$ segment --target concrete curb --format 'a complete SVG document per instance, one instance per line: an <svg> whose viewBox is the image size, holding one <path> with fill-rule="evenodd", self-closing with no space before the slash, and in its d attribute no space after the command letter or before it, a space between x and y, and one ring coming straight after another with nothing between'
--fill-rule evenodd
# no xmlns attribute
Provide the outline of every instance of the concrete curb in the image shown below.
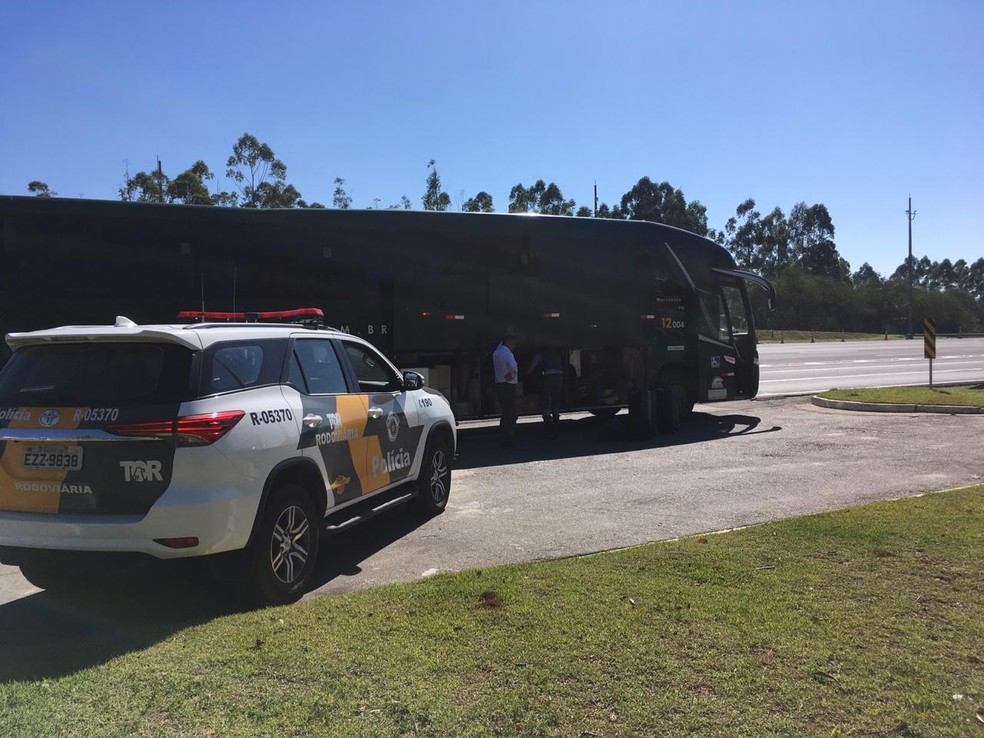
<svg viewBox="0 0 984 738"><path fill-rule="evenodd" d="M984 414L984 408L969 406L898 404L859 402L827 399L814 395L811 400L814 405L831 409L871 412L900 413L925 413L948 414Z"/></svg>

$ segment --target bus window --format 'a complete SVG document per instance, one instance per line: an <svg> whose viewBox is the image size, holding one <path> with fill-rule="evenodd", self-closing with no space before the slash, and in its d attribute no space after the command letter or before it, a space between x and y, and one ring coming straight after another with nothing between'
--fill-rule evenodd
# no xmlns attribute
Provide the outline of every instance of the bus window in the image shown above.
<svg viewBox="0 0 984 738"><path fill-rule="evenodd" d="M701 334L720 342L730 342L731 336L728 318L724 300L721 294L697 290L700 311L698 329Z"/></svg>
<svg viewBox="0 0 984 738"><path fill-rule="evenodd" d="M732 335L747 335L749 331L748 319L742 294L738 287L722 286L722 290L730 319Z"/></svg>

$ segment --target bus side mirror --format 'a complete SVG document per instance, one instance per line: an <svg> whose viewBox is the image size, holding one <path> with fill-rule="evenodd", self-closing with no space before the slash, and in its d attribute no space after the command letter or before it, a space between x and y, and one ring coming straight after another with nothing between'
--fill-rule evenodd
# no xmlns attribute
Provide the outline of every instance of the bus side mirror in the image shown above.
<svg viewBox="0 0 984 738"><path fill-rule="evenodd" d="M403 373L404 389L407 391L418 390L423 388L425 384L423 376L417 372L407 371Z"/></svg>

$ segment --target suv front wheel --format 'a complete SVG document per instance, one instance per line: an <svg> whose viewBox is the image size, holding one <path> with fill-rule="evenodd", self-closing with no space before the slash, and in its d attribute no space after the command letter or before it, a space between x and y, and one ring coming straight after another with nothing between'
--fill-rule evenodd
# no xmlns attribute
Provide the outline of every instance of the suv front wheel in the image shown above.
<svg viewBox="0 0 984 738"><path fill-rule="evenodd" d="M424 515L433 516L443 513L447 505L451 484L451 445L443 434L430 437L427 442L419 476L417 480L418 495L415 499L417 510Z"/></svg>
<svg viewBox="0 0 984 738"><path fill-rule="evenodd" d="M318 520L312 500L302 487L295 484L284 484L271 494L258 525L254 539L248 551L245 593L248 600L261 605L281 605L297 601L303 595L317 560L320 533Z"/></svg>

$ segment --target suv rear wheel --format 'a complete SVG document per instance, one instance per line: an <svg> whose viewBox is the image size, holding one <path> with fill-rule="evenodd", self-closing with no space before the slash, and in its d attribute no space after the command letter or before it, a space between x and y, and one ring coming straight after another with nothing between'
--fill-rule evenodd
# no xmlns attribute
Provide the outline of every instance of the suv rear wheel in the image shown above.
<svg viewBox="0 0 984 738"><path fill-rule="evenodd" d="M48 561L39 560L21 563L20 568L22 576L36 587L55 593L74 593L83 591L87 588L88 581L79 567L60 561Z"/></svg>
<svg viewBox="0 0 984 738"><path fill-rule="evenodd" d="M276 489L271 495L264 510L247 556L246 589L244 593L251 602L262 605L280 605L297 601L303 594L317 560L320 532L314 504L303 488L295 484L285 484Z"/></svg>

